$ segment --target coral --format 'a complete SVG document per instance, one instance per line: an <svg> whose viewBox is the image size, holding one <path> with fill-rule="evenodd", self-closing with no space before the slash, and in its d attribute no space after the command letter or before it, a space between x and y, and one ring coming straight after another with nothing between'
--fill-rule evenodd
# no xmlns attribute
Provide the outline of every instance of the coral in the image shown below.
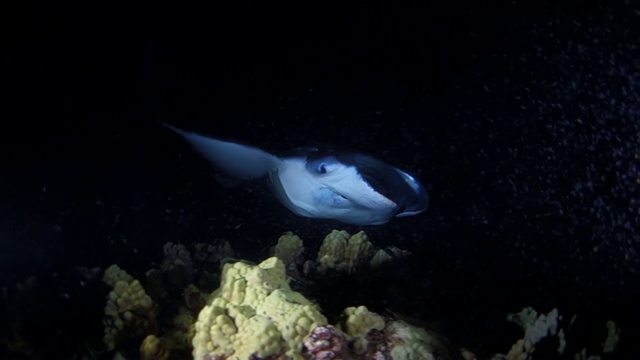
<svg viewBox="0 0 640 360"><path fill-rule="evenodd" d="M182 291L193 282L195 272L194 265L189 251L185 245L181 244L175 244L171 242L167 242L163 247L163 258L158 268L151 269L146 272L144 282L144 287L151 298L160 303L175 295L181 295Z"/></svg>
<svg viewBox="0 0 640 360"><path fill-rule="evenodd" d="M370 311L364 306L357 307L349 307L344 310L342 315L344 319L340 326L343 331L353 339L353 348L356 353L361 354L365 353L367 351L369 340L368 342L367 336L372 330L377 331L382 331L385 327L385 320L382 316Z"/></svg>
<svg viewBox="0 0 640 360"><path fill-rule="evenodd" d="M144 283L144 287L148 295L155 301L159 302L167 296L167 290L165 286L164 276L164 272L159 269L149 269L145 274Z"/></svg>
<svg viewBox="0 0 640 360"><path fill-rule="evenodd" d="M334 230L326 236L318 253L317 261L319 265L317 270L321 273L325 272L329 269L334 269L338 271L344 271L348 273L353 273L362 268L371 258L375 252L374 246L363 231L351 236L345 231Z"/></svg>
<svg viewBox="0 0 640 360"><path fill-rule="evenodd" d="M91 281L96 278L98 277L102 270L98 267L96 267L90 268L82 266L78 266L74 269L87 281Z"/></svg>
<svg viewBox="0 0 640 360"><path fill-rule="evenodd" d="M172 322L173 327L167 336L172 342L176 350L183 349L190 349L191 345L191 340L195 334L195 329L194 324L196 319L187 308L181 307L178 314L173 317Z"/></svg>
<svg viewBox="0 0 640 360"><path fill-rule="evenodd" d="M207 294L204 293L193 284L189 284L183 291L183 297L184 303L187 309L193 313L196 314L205 306Z"/></svg>
<svg viewBox="0 0 640 360"><path fill-rule="evenodd" d="M345 251L347 272L352 273L366 265L375 252L374 246L369 240L367 235L362 230L356 234L350 237Z"/></svg>
<svg viewBox="0 0 640 360"><path fill-rule="evenodd" d="M402 259L407 257L411 254L409 251L398 248L394 246L389 247L384 249L379 249L373 256L369 261L369 265L373 268L377 268L394 260L395 259Z"/></svg>
<svg viewBox="0 0 640 360"><path fill-rule="evenodd" d="M508 320L512 321L521 326L525 333L523 338L517 341L506 355L502 354L495 355L492 360L521 360L528 359L535 349L535 345L547 336L557 336L559 343L558 351L561 355L564 350L564 332L561 328L558 333L558 322L560 318L558 312L555 308L548 313L539 315L533 308L527 307L518 313L509 315Z"/></svg>
<svg viewBox="0 0 640 360"><path fill-rule="evenodd" d="M279 238L276 246L272 250L272 255L280 259L287 266L292 263L301 255L304 250L303 241L296 235L291 232L286 232Z"/></svg>
<svg viewBox="0 0 640 360"><path fill-rule="evenodd" d="M218 285L220 280L216 273L209 272L211 270L221 268L220 264L223 259L233 258L235 254L228 241L222 240L218 240L212 244L208 243L196 243L192 244L191 258L194 262L194 266L197 270L194 279L194 284L200 289L206 292L214 290Z"/></svg>
<svg viewBox="0 0 640 360"><path fill-rule="evenodd" d="M437 342L435 338L427 333L424 329L413 326L401 320L396 320L388 323L385 329L388 338L393 345L390 348L390 354L392 359L421 360L430 360L434 359L433 352L433 348L436 347Z"/></svg>
<svg viewBox="0 0 640 360"><path fill-rule="evenodd" d="M105 329L105 335L103 340L109 349L114 349L119 343L125 339L133 338L146 335L153 332L157 326L157 316L158 310L157 306L145 292L138 280L134 280L129 283L122 280L116 283L114 288L109 294L108 300L105 310L105 317L104 321Z"/></svg>
<svg viewBox="0 0 640 360"><path fill-rule="evenodd" d="M113 264L106 269L103 277L103 281L113 288L117 282L122 281L129 283L133 281L133 277L123 270L117 265Z"/></svg>
<svg viewBox="0 0 640 360"><path fill-rule="evenodd" d="M397 321L389 321L364 307L350 307L344 310L341 323L336 327L330 326L315 304L290 288L284 261L290 262L292 269L301 264L297 260L303 251L302 240L291 233L284 233L273 252L282 258L272 257L257 265L244 262L228 263L224 265L220 286L209 296L192 284L186 286L178 293L167 290L167 274L188 269L191 263L188 251L184 246L168 243L164 248L165 258L160 268L149 271L147 277L148 288L164 301L182 298L184 305L174 317L163 316L163 332L158 332L158 307L139 282L117 267L112 267L105 279L114 284L105 312L105 342L110 349L126 348L135 340L139 345L140 357L149 360L163 360L184 355L192 346L193 359L344 359L431 359L431 342L426 332ZM325 265L332 264L328 269L353 273L370 265L375 249L363 232L351 236L343 231L333 231L326 239L320 253ZM192 316L199 312L197 320Z"/></svg>
<svg viewBox="0 0 640 360"><path fill-rule="evenodd" d="M318 270L322 273L329 269L340 269L343 265L347 243L350 237L350 235L345 231L332 230L332 232L325 237L317 255Z"/></svg>
<svg viewBox="0 0 640 360"><path fill-rule="evenodd" d="M139 347L140 357L148 359L163 359L167 357L175 358L191 352L191 341L195 333L194 329L195 315L205 306L207 295L188 281L193 278L194 270L190 254L186 247L180 244L166 243L163 248L164 257L158 268L147 270L144 285L114 264L105 272L104 281L114 288L109 295L104 318L105 331L104 342L107 348L123 352L128 356L135 356L135 346ZM164 307L161 313L159 303Z"/></svg>
<svg viewBox="0 0 640 360"><path fill-rule="evenodd" d="M224 265L221 286L210 296L210 304L201 311L195 326L196 333L192 342L194 347L193 354L194 359L226 358L233 359L265 358L269 357L286 356L300 359L303 348L303 340L315 327L326 325L327 321L315 305L299 293L292 291L287 281L283 262L273 256L258 265L252 265L242 262Z"/></svg>
<svg viewBox="0 0 640 360"><path fill-rule="evenodd" d="M606 325L607 329L607 337L603 344L603 353L612 353L615 349L619 340L620 334L620 330L617 326L616 323L611 320L609 320Z"/></svg>
<svg viewBox="0 0 640 360"><path fill-rule="evenodd" d="M439 345L436 339L428 334L425 330L408 324L399 320L388 321L380 315L370 311L364 306L346 308L343 312L343 318L340 327L349 338L350 347L361 359L433 359L433 349Z"/></svg>
<svg viewBox="0 0 640 360"><path fill-rule="evenodd" d="M301 257L305 249L303 242L298 236L291 232L285 232L278 240L277 244L270 249L270 256L275 256L283 261L290 276L297 280L304 280L303 276L312 277L322 276L328 274L342 273L353 274L367 269L379 267L394 260L404 258L411 254L407 251L393 246L378 250L369 240L363 230L351 236L348 232L334 229L325 237L317 255L316 261Z"/></svg>
<svg viewBox="0 0 640 360"><path fill-rule="evenodd" d="M309 336L304 339L304 344L307 351L314 359L322 360L337 359L347 360L353 358L350 353L348 346L348 342L344 334L331 325L327 325L325 326L319 326L314 329Z"/></svg>
<svg viewBox="0 0 640 360"><path fill-rule="evenodd" d="M171 242L167 242L163 247L163 251L164 257L161 266L162 269L166 271L170 270L178 266L183 266L187 268L192 268L193 264L191 259L191 255L188 249L182 244L175 244Z"/></svg>
<svg viewBox="0 0 640 360"><path fill-rule="evenodd" d="M172 326L168 332L161 336L151 335L147 335L140 346L140 358L144 360L162 360L182 358L187 358L191 340L194 335L194 325L195 319L186 308L181 308L176 316L172 320Z"/></svg>
<svg viewBox="0 0 640 360"><path fill-rule="evenodd" d="M304 264L305 266L304 273L308 275L313 273L314 269L319 275L323 275L329 272L345 272L349 274L353 274L366 269L379 267L396 259L405 258L411 254L407 251L394 247L390 247L382 249L376 249L370 241L365 233L361 231L354 235L351 235L345 231L332 230L324 239L317 256L317 266L308 261Z"/></svg>
<svg viewBox="0 0 640 360"><path fill-rule="evenodd" d="M140 358L144 360L169 360L169 351L164 340L153 335L148 335L143 341L140 347Z"/></svg>
<svg viewBox="0 0 640 360"><path fill-rule="evenodd" d="M193 258L198 261L213 264L219 263L222 259L227 258L234 257L234 252L230 245L228 241L220 241L214 244L206 243L197 243L193 244Z"/></svg>
<svg viewBox="0 0 640 360"><path fill-rule="evenodd" d="M191 283L194 273L193 264L189 250L182 244L176 244L169 242L164 245L163 250L164 256L160 266L161 275L165 289L169 292L179 292Z"/></svg>
<svg viewBox="0 0 640 360"><path fill-rule="evenodd" d="M524 341L532 345L534 345L548 335L556 335L559 317L558 312L555 308L546 315L542 314L539 317L537 313L532 307L527 307L520 312L515 314L511 314L508 319L520 325L525 332Z"/></svg>

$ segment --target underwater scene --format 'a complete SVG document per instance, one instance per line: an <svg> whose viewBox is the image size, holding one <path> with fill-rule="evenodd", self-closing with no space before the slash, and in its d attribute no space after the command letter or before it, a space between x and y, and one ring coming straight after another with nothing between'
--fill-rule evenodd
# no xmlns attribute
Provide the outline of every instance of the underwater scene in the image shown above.
<svg viewBox="0 0 640 360"><path fill-rule="evenodd" d="M0 147L0 360L68 359L221 360L265 359L589 360L640 359L640 4L632 1L494 1L486 2L334 2L67 2L8 8L2 84L5 88Z"/></svg>

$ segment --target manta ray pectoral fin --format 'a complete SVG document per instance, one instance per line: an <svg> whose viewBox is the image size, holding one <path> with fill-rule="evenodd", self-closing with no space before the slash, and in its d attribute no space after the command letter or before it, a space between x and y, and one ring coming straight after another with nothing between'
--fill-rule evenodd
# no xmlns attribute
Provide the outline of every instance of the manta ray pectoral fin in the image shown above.
<svg viewBox="0 0 640 360"><path fill-rule="evenodd" d="M201 154L229 177L239 180L248 180L258 178L277 168L282 163L280 159L270 154L259 149L239 144L219 140L207 137L191 132L187 132L169 125L163 124L183 137Z"/></svg>
<svg viewBox="0 0 640 360"><path fill-rule="evenodd" d="M404 210L395 215L395 217L406 217L416 215L425 211L427 209L419 209L421 210L411 211L404 211Z"/></svg>

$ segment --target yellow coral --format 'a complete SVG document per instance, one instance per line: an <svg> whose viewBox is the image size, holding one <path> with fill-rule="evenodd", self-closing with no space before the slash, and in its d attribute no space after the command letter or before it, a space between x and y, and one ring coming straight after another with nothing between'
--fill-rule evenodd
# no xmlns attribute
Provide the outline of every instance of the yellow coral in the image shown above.
<svg viewBox="0 0 640 360"><path fill-rule="evenodd" d="M146 360L165 360L169 359L169 352L162 340L154 335L148 335L143 341L140 347L140 354L141 359Z"/></svg>
<svg viewBox="0 0 640 360"><path fill-rule="evenodd" d="M348 273L353 273L362 268L368 262L375 252L375 248L368 238L364 231L361 231L349 238L346 250L347 270Z"/></svg>
<svg viewBox="0 0 640 360"><path fill-rule="evenodd" d="M349 233L343 230L339 231L334 229L331 233L326 236L319 250L317 258L319 265L319 270L322 272L330 268L338 269L338 265L344 261L347 244L350 237Z"/></svg>
<svg viewBox="0 0 640 360"><path fill-rule="evenodd" d="M385 325L385 321L384 318L376 313L370 311L364 306L360 306L356 307L348 307L343 311L343 315L345 318L343 329L345 333L353 337L363 336L373 329L380 330L384 329Z"/></svg>
<svg viewBox="0 0 640 360"><path fill-rule="evenodd" d="M126 271L122 269L117 265L113 264L106 269L102 280L110 286L114 288L118 281L123 281L129 283L133 281L133 277L126 272Z"/></svg>
<svg viewBox="0 0 640 360"><path fill-rule="evenodd" d="M325 325L327 321L314 304L300 294L291 290L287 281L283 262L276 257L272 257L257 265L252 265L242 262L224 265L221 286L211 295L210 304L201 311L195 326L196 334L193 339L193 359L202 359L206 357L228 357L228 359L247 359L254 355L261 357L284 355L297 359L301 358L302 341L316 326Z"/></svg>
<svg viewBox="0 0 640 360"><path fill-rule="evenodd" d="M385 331L390 337L394 345L390 352L391 357L394 359L419 360L433 360L432 351L436 344L436 339L427 333L424 329L413 326L399 320L388 322Z"/></svg>
<svg viewBox="0 0 640 360"><path fill-rule="evenodd" d="M334 230L326 236L319 251L317 260L319 265L318 270L322 273L329 269L333 269L339 271L345 271L348 273L353 273L365 266L375 253L375 249L372 243L368 239L367 235L362 230L351 237L346 231Z"/></svg>
<svg viewBox="0 0 640 360"><path fill-rule="evenodd" d="M385 322L384 318L376 313L370 311L364 306L360 306L356 307L348 307L343 312L344 321L339 326L344 333L353 338L353 343L354 351L358 354L362 354L366 351L368 344L366 336L371 330L383 330L385 327Z"/></svg>
<svg viewBox="0 0 640 360"><path fill-rule="evenodd" d="M133 280L130 284L122 280L116 283L113 291L110 292L105 310L105 320L104 318L105 332L104 341L110 350L116 347L120 337L133 337L146 334L156 327L157 306L145 292L138 280Z"/></svg>
<svg viewBox="0 0 640 360"><path fill-rule="evenodd" d="M286 267L293 262L304 250L303 241L296 235L291 232L286 232L278 239L278 243L273 249L273 255L283 261Z"/></svg>

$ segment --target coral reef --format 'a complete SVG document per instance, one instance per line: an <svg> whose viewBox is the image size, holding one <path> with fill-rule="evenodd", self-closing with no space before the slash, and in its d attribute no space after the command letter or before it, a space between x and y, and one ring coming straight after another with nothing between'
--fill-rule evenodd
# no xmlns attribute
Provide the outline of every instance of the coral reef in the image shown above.
<svg viewBox="0 0 640 360"><path fill-rule="evenodd" d="M346 308L343 314L343 320L338 327L331 326L313 303L289 287L283 262L273 256L256 266L241 262L224 265L221 287L212 293L209 304L200 312L195 328L196 334L193 340L193 359L272 359L279 358L302 359L432 359L433 348L438 342L425 331L398 320L389 321L363 306Z"/></svg>
<svg viewBox="0 0 640 360"><path fill-rule="evenodd" d="M492 360L527 360L534 359L534 354L539 344L542 344L544 339L556 337L557 342L549 341L544 341L545 345L556 344L554 350L560 356L564 354L567 347L567 339L569 331L565 332L564 328L560 327L560 323L562 318L556 308L552 309L548 314L540 314L531 307L525 307L520 312L508 315L507 319L519 325L524 332L523 338L516 341L507 354L497 354L492 357ZM611 320L606 323L607 332L607 336L602 345L601 353L606 354L614 351L618 341L620 332L615 323ZM600 359L600 355L587 355L587 349L583 348L575 354L573 358L577 360L595 360ZM576 319L576 315L574 315L569 324L570 328ZM544 358L544 354L542 357L535 358Z"/></svg>
<svg viewBox="0 0 640 360"><path fill-rule="evenodd" d="M146 272L143 284L116 265L112 265L106 270L103 278L104 282L113 286L105 311L104 327L105 331L104 341L108 349L119 349L127 357L136 355L132 349L139 348L139 356L144 359L161 360L171 358L182 358L191 351L191 341L194 335L195 316L204 306L208 295L192 283L194 278L205 279L199 283L211 283L210 275L194 266L205 261L218 261L217 247L202 246L194 251L197 255L194 261L189 250L186 246L169 242L163 246L163 258L159 266ZM222 246L226 254L228 247Z"/></svg>
<svg viewBox="0 0 640 360"><path fill-rule="evenodd" d="M448 349L434 334L399 319L380 315L363 306L346 307L338 318L341 307L326 315L336 317L337 323L331 324L317 305L300 293L292 289L289 283L293 275L297 285L309 282L332 281L341 276L350 277L409 254L396 248L376 249L363 231L351 236L347 232L334 230L326 237L318 253L317 262L304 261L302 239L290 232L284 233L270 252L275 256L256 265L243 261L233 262L218 254L229 253L229 246L194 246L194 257L186 246L169 243L163 247L164 258L159 267L148 272L144 285L115 265L105 271L103 281L113 286L105 312L105 342L110 349L122 350L136 344L140 358L147 360L165 360L191 357L198 360L285 359L337 360L450 359ZM492 360L530 360L548 351L562 355L566 347L565 330L560 326L562 318L556 308L545 314L539 314L530 306L507 318L521 327L524 334L506 354L495 354ZM210 295L192 282L196 276L209 276L209 283L216 277L202 269L212 267L210 261L224 263L219 286ZM611 320L607 325L607 338L602 341L602 353L614 352L620 333L619 329ZM468 360L476 359L474 353L466 349L458 349L459 355ZM575 359L599 359L583 350L575 354Z"/></svg>
<svg viewBox="0 0 640 360"><path fill-rule="evenodd" d="M444 344L434 333L410 324L412 320L402 321L387 308L382 316L364 306L347 307L343 304L330 308L327 304L336 296L348 303L364 303L378 309L383 308L370 298L359 301L352 298L342 279L354 280L345 284L358 284L367 277L375 259L382 251L392 260L398 259L392 247L377 251L362 232L352 236L342 231L334 231L326 237L319 256L322 274L314 264L311 278L304 275L303 240L288 231L281 236L273 252L290 264L273 257L257 265L229 260L230 248L226 242L215 245L198 244L186 246L169 243L162 247L164 258L139 281L115 264L104 271L103 281L111 287L104 311L104 338L92 337L93 343L84 343L73 358L94 358L106 348L115 351L119 358L140 358L145 360L194 359L270 359L341 360L453 359L448 350L455 350L464 360L491 359L493 346L479 345L469 350ZM596 360L617 355L621 329L610 319L596 338L596 345L585 343L580 319L564 322L557 309L541 315L530 307L507 317L524 332L507 353L494 355L493 360L528 360L572 356L578 360ZM37 359L37 341L23 335L33 331L26 313L13 312L0 335L0 344L6 347L0 355L9 354L14 358ZM41 298L41 279L30 277L3 291L14 291L21 304ZM93 281L103 300L105 286L96 281L97 269L78 267L75 271L82 287ZM398 275L396 267L384 267L374 273L390 273L392 281ZM388 283L373 284L388 298L392 293ZM38 313L31 316L34 326L40 326L43 316ZM222 277L216 275L219 261L225 263ZM326 313L304 295L316 297ZM203 288L199 284L217 284L221 277L220 287ZM15 309L14 305L5 307L4 315ZM73 294L61 293L64 299L74 299ZM48 308L41 314L50 314Z"/></svg>

